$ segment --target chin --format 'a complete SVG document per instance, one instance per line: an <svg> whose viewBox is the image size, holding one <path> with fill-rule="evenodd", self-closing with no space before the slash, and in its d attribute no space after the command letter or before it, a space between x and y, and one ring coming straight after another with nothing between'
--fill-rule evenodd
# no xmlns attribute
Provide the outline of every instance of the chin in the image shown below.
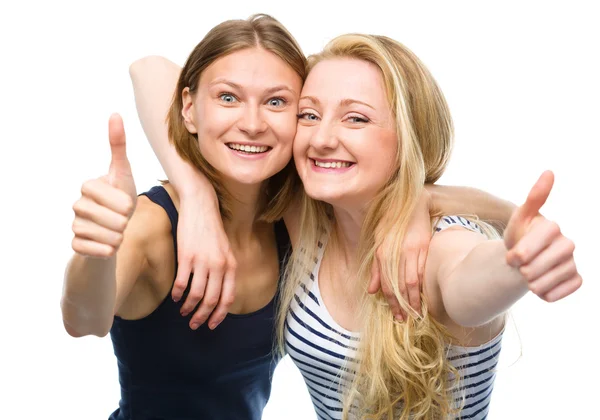
<svg viewBox="0 0 600 420"><path fill-rule="evenodd" d="M324 188L320 185L314 188L306 187L305 185L305 191L307 195L311 198L315 200L322 201L335 206L338 203L344 201L345 196L344 192L337 188Z"/></svg>
<svg viewBox="0 0 600 420"><path fill-rule="evenodd" d="M228 174L224 176L229 180L239 184L251 186L261 184L266 181L271 177L269 176L265 177L265 174Z"/></svg>

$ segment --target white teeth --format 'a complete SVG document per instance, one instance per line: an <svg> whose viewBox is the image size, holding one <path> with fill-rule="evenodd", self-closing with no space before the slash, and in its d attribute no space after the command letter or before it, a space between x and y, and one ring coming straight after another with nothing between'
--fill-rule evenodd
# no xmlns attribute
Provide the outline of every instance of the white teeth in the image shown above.
<svg viewBox="0 0 600 420"><path fill-rule="evenodd" d="M352 164L349 162L339 162L341 161L333 162L322 162L315 160L313 160L316 166L324 168L337 168L348 167Z"/></svg>
<svg viewBox="0 0 600 420"><path fill-rule="evenodd" d="M227 145L230 149L242 151L249 153L261 153L266 151L270 148L267 146L253 146L237 144L227 144Z"/></svg>

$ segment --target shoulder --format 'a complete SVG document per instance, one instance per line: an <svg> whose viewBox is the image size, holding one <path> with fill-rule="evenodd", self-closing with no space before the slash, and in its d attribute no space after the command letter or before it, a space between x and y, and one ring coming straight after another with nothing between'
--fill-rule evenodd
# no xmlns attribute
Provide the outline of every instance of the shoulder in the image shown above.
<svg viewBox="0 0 600 420"><path fill-rule="evenodd" d="M443 306L441 299L440 280L447 277L466 256L479 244L489 239L483 233L482 228L475 222L459 216L443 216L434 224L434 232L429 247L424 278L426 294L432 305L432 312L436 314L436 307L441 310Z"/></svg>
<svg viewBox="0 0 600 420"><path fill-rule="evenodd" d="M433 226L433 233L429 248L429 256L438 255L441 257L463 252L478 243L487 239L487 237L479 224L464 217L447 215L449 216L443 216L436 220Z"/></svg>
<svg viewBox="0 0 600 420"><path fill-rule="evenodd" d="M126 240L130 246L135 246L151 264L158 258L165 258L159 254L162 252L160 244L164 243L172 238L171 231L171 222L165 209L160 205L153 201L145 195L141 195L137 198L136 207L125 232L124 245Z"/></svg>
<svg viewBox="0 0 600 420"><path fill-rule="evenodd" d="M434 234L446 230L450 228L460 228L468 230L477 233L484 234L483 230L477 222L473 221L468 218L460 216L454 215L444 215L446 216L441 216L435 220L434 230Z"/></svg>

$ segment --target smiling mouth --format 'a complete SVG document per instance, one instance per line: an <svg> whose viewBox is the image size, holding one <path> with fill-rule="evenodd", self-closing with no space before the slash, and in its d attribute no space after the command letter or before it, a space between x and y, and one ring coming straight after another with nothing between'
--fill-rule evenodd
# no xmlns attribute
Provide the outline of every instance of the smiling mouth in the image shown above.
<svg viewBox="0 0 600 420"><path fill-rule="evenodd" d="M267 146L244 145L232 143L227 143L226 146L231 149L240 152L248 154L259 154L264 153L272 149L271 147Z"/></svg>
<svg viewBox="0 0 600 420"><path fill-rule="evenodd" d="M330 161L326 162L318 161L314 159L309 159L312 161L313 165L322 168L328 168L332 169L341 168L346 168L351 166L355 164L353 162L341 161Z"/></svg>

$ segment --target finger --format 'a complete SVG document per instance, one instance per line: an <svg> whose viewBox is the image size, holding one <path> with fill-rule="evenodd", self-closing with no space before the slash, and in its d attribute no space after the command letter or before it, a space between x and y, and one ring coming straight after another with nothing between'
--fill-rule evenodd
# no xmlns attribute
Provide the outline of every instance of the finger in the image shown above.
<svg viewBox="0 0 600 420"><path fill-rule="evenodd" d="M124 216L129 216L133 208L133 203L130 196L122 190L114 187L105 181L98 179L85 182L82 186L81 191L82 195L89 198L98 204Z"/></svg>
<svg viewBox="0 0 600 420"><path fill-rule="evenodd" d="M582 277L578 274L571 279L567 281L562 283L544 296L544 300L548 302L555 302L573 293L581 287L582 283Z"/></svg>
<svg viewBox="0 0 600 420"><path fill-rule="evenodd" d="M183 295L187 287L190 280L191 270L191 260L182 256L178 264L177 273L175 281L173 285L172 291L171 295L174 302L179 302ZM178 249L182 249L182 247L178 247Z"/></svg>
<svg viewBox="0 0 600 420"><path fill-rule="evenodd" d="M72 247L75 252L82 255L90 257L103 258L109 258L113 256L116 252L115 248L105 244L101 244L87 239L79 238L75 237L72 241Z"/></svg>
<svg viewBox="0 0 600 420"><path fill-rule="evenodd" d="M219 302L209 319L209 328L213 330L224 320L228 313L229 309L234 302L235 298L235 269L230 268L224 275L222 290Z"/></svg>
<svg viewBox="0 0 600 420"><path fill-rule="evenodd" d="M545 295L557 287L562 283L572 278L577 274L577 270L575 262L573 258L570 259L555 267L538 279L528 284L529 289L534 293L539 296Z"/></svg>
<svg viewBox="0 0 600 420"><path fill-rule="evenodd" d="M221 271L214 270L210 272L205 294L198 309L195 313L190 321L190 327L195 330L207 320L219 302L221 293L224 273Z"/></svg>
<svg viewBox="0 0 600 420"><path fill-rule="evenodd" d="M420 306L420 288L418 274L418 255L409 256L406 263L406 274L405 279L406 283L406 287L408 298L407 300L409 304L415 311L419 312Z"/></svg>
<svg viewBox="0 0 600 420"><path fill-rule="evenodd" d="M423 287L425 276L425 269L426 263L429 247L424 247L426 248L421 249L419 253L418 261L418 265L419 295L419 303L417 311L419 315L423 315L422 311L422 307L420 299L421 299L420 293Z"/></svg>
<svg viewBox="0 0 600 420"><path fill-rule="evenodd" d="M545 171L540 177L531 189L525 202L520 208L520 216L526 220L533 218L539 213L539 211L546 201L552 189L554 181L554 174L550 171Z"/></svg>
<svg viewBox="0 0 600 420"><path fill-rule="evenodd" d="M532 224L528 232L506 253L506 261L513 267L518 267L529 263L535 258L546 248L551 244L560 233L560 227L555 223L541 218Z"/></svg>
<svg viewBox="0 0 600 420"><path fill-rule="evenodd" d="M90 220L98 225L117 232L124 232L128 222L128 217L115 212L108 208L100 205L94 201L84 196L77 201L73 206L73 210L76 216L81 218Z"/></svg>
<svg viewBox="0 0 600 420"><path fill-rule="evenodd" d="M542 276L553 268L566 261L573 258L573 254L575 247L574 242L563 236L561 236L554 240L547 248L543 250L531 261L527 264L520 267L520 271L523 276L528 282L532 282Z"/></svg>
<svg viewBox="0 0 600 420"><path fill-rule="evenodd" d="M182 316L186 316L195 309L199 302L204 298L206 289L207 279L207 271L202 267L198 268L195 268L192 277L191 281L191 285L189 293L180 311Z"/></svg>
<svg viewBox="0 0 600 420"><path fill-rule="evenodd" d="M425 270L428 253L429 248L428 246L423 248L422 248L419 253L418 262L418 269L419 283L421 287L424 283L424 280Z"/></svg>
<svg viewBox="0 0 600 420"><path fill-rule="evenodd" d="M380 283L381 291L387 301L393 316L398 320L401 321L403 320L401 308L399 303L391 287L391 283L388 281L384 271L381 268L379 259L377 259L378 269L380 273Z"/></svg>
<svg viewBox="0 0 600 420"><path fill-rule="evenodd" d="M72 225L72 229L76 237L79 238L89 240L101 244L108 245L114 248L118 248L122 242L123 238L123 233L113 231L96 224L86 219L76 217Z"/></svg>
<svg viewBox="0 0 600 420"><path fill-rule="evenodd" d="M131 168L126 153L126 138L122 119L120 115L115 113L110 116L109 123L109 139L111 151L111 162L109 172L109 179L111 184L114 184L116 176L131 175Z"/></svg>
<svg viewBox="0 0 600 420"><path fill-rule="evenodd" d="M409 302L408 294L406 285L407 271L407 260L403 255L400 260L399 272L399 276L402 280L398 280L398 287L400 295L405 302ZM398 302L400 314L403 320L407 320L407 315ZM395 301L398 300L394 294Z"/></svg>
<svg viewBox="0 0 600 420"><path fill-rule="evenodd" d="M383 273L381 284L382 291L386 299L395 318L399 321L403 321L407 319L405 311L403 310L397 297L393 290L390 280L385 276L385 272L381 268L381 263L380 265L380 269ZM399 270L398 288L400 293L405 300L407 295L405 280L405 261L402 256L400 263Z"/></svg>
<svg viewBox="0 0 600 420"><path fill-rule="evenodd" d="M377 258L373 262L371 270L371 278L367 290L369 294L374 294L379 291L381 287L379 266Z"/></svg>

